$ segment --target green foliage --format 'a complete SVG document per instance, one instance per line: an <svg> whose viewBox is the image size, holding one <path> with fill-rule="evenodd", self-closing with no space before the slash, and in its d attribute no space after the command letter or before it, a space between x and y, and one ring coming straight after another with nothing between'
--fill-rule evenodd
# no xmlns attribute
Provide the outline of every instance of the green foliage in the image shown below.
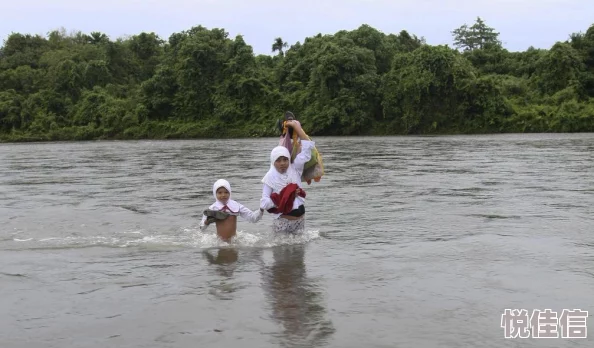
<svg viewBox="0 0 594 348"><path fill-rule="evenodd" d="M536 62L536 76L534 80L538 90L543 94L553 94L572 85L580 85L579 79L582 73L585 69L584 63L578 52L567 43L556 43L551 49Z"/></svg>
<svg viewBox="0 0 594 348"><path fill-rule="evenodd" d="M454 123L464 118L466 111L464 101L471 92L471 85L476 78L476 72L472 65L456 51L445 46L424 46L412 52L397 54L394 58L391 71L385 75L382 88L384 117L388 119L398 119L403 133L421 133L434 131L438 126L448 128Z"/></svg>
<svg viewBox="0 0 594 348"><path fill-rule="evenodd" d="M549 49L530 48L523 52L510 52L502 46L498 33L479 17L471 27L464 25L453 31L455 49L445 46L433 46L404 30L396 34L385 34L366 24L350 31L343 30L331 35L318 34L291 45L278 36L272 40L271 55L256 55L240 34L233 38L223 29L198 26L173 34L166 40L153 33L144 33L114 40L100 32L85 33L56 30L45 36L14 33L6 38L0 50L0 141L43 141L109 139L144 139L256 137L277 135L274 124L285 110L293 110L309 135L364 135L514 132L594 132L594 24L584 33L572 33L566 42L558 42Z"/></svg>

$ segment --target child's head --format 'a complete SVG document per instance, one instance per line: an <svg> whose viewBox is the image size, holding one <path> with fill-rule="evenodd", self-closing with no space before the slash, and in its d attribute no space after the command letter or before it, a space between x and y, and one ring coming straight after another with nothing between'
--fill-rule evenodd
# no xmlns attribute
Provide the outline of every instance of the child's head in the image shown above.
<svg viewBox="0 0 594 348"><path fill-rule="evenodd" d="M290 164L290 154L287 148L283 146L276 146L271 152L270 160L271 158L271 164L279 173L284 174L287 170Z"/></svg>
<svg viewBox="0 0 594 348"><path fill-rule="evenodd" d="M225 204L227 203L231 195L231 188L229 182L223 179L219 179L214 183L213 188L213 194L215 199Z"/></svg>

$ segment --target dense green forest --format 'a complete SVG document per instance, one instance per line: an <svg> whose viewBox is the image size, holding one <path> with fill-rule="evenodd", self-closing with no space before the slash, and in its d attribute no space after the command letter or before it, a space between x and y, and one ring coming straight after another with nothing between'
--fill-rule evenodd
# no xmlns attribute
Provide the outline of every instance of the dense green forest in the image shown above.
<svg viewBox="0 0 594 348"><path fill-rule="evenodd" d="M154 33L144 33L114 40L99 32L67 34L63 29L51 32L46 36L13 33L6 38L0 50L0 141L28 141L165 138L251 137L276 135L275 122L287 109L295 112L309 135L377 135L522 132L594 132L594 24L584 32L568 34L568 41L555 43L550 49L530 48L523 52L510 52L503 47L498 33L479 17L474 23L452 30L453 47L429 44L404 30L397 34L385 34L365 24L355 30L311 37L290 46L279 37L271 41L271 55L256 55L240 35L232 39L224 29L198 26L163 39Z"/></svg>

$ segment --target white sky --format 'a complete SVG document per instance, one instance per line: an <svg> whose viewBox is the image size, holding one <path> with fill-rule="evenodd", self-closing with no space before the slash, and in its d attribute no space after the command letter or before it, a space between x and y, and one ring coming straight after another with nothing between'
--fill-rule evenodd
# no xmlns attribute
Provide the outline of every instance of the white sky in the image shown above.
<svg viewBox="0 0 594 348"><path fill-rule="evenodd" d="M531 46L539 48L550 48L555 42L566 40L572 32L585 32L594 22L594 0L370 0L275 0L108 0L96 1L54 0L50 1L30 0L11 1L0 0L0 39L2 43L11 32L46 35L50 31L63 27L69 32L78 30L88 33L95 31L106 33L112 40L125 35L134 35L143 32L154 32L164 39L168 39L169 35L200 25L210 28L224 28L233 37L238 34L243 35L246 42L253 47L256 54L269 54L274 38L280 36L291 45L317 33L332 34L340 30L352 30L363 24L367 24L387 34L406 30L411 34L424 37L429 44L452 44L451 31L465 23L471 25L478 15L498 31L505 47L513 51L524 50Z"/></svg>

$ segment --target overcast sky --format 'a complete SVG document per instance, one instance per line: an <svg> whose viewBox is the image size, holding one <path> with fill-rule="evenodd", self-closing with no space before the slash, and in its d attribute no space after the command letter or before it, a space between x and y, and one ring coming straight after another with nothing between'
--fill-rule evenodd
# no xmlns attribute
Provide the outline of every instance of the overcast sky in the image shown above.
<svg viewBox="0 0 594 348"><path fill-rule="evenodd" d="M119 0L79 1L73 0L0 0L0 36L2 43L13 32L45 35L50 31L63 27L69 32L79 30L86 33L97 31L105 33L113 40L124 35L134 35L143 32L154 32L166 40L173 33L189 29L194 26L202 25L208 28L224 28L233 37L239 34L254 48L255 53L269 54L275 37L281 37L290 44L319 33L332 34L340 30L352 30L363 24L367 24L385 33L397 33L403 29L420 37L424 36L428 44L452 44L451 31L465 23L471 25L479 15L487 24L497 30L506 48L513 51L524 50L531 46L539 48L549 48L557 41L565 41L572 32L586 31L594 22L594 0L314 0Z"/></svg>

